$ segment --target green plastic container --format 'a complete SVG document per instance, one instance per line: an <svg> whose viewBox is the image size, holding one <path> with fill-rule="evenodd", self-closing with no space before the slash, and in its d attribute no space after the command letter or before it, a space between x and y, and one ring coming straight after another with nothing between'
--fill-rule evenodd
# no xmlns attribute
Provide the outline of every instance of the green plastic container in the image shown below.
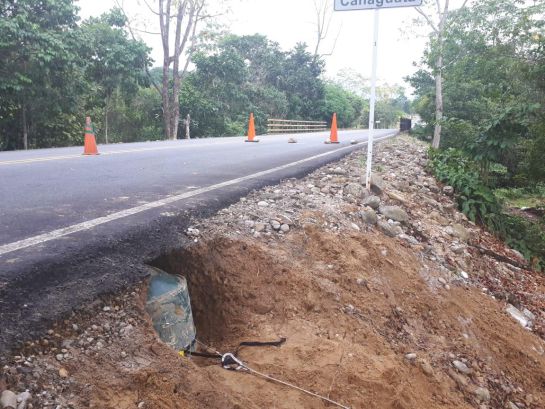
<svg viewBox="0 0 545 409"><path fill-rule="evenodd" d="M193 319L187 282L185 278L169 274L161 270L153 268L153 271L149 286L146 309L152 320L154 328L159 335L160 339L176 351L187 350L193 350L196 337L196 330Z"/></svg>

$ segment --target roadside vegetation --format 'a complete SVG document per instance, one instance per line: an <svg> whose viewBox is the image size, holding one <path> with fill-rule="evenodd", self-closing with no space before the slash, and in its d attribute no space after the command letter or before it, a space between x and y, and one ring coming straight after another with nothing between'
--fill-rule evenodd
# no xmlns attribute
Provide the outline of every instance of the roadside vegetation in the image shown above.
<svg viewBox="0 0 545 409"><path fill-rule="evenodd" d="M341 128L368 126L368 91L361 84L355 89L349 72L331 79L326 78L324 56L310 52L306 44L297 44L292 50L284 50L276 43L261 35L236 36L223 29L219 20L209 19L196 30L195 38L188 39L175 76L174 65L168 65L166 70L150 59L150 48L136 37L124 10L116 8L99 17L81 21L74 0L1 0L0 8L0 150L68 146L82 143L85 116L92 116L99 142L132 142L185 136L184 119L191 114L191 137L241 135L245 133L249 112L255 112L258 133L266 132L266 118L331 121L332 112L337 112ZM396 127L400 116L409 109L409 103L401 87L384 85L381 89L377 112L381 127ZM172 108L174 82L179 78L179 112ZM189 7L202 7L206 1L184 2ZM166 101L171 120L164 119ZM163 83L165 71L170 79ZM164 89L169 89L169 95L164 96ZM171 125L178 118L178 127ZM189 29L196 28L197 19ZM165 64L172 64L173 56Z"/></svg>
<svg viewBox="0 0 545 409"><path fill-rule="evenodd" d="M545 202L545 164L543 160L545 145L545 50L544 22L545 2L538 1L531 4L519 1L490 0L470 5L451 13L440 43L432 36L418 71L408 79L416 91L415 110L422 119L422 124L414 131L417 136L430 140L436 124L436 85L434 72L438 53L444 58L442 65L444 112L439 150L431 152L431 166L438 178L456 189L460 207L470 219L487 226L540 268L545 267L545 220L543 213Z"/></svg>

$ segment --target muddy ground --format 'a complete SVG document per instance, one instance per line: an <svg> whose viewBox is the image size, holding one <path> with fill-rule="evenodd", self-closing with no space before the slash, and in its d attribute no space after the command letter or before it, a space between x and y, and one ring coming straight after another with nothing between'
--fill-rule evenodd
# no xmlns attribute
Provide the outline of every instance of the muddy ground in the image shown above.
<svg viewBox="0 0 545 409"><path fill-rule="evenodd" d="M188 234L194 241L193 245L149 261L152 266L187 277L199 341L222 353L234 351L241 341L274 341L284 336L287 342L279 347L242 348L238 357L250 367L352 408L426 409L431 408L545 408L545 343L543 339L543 310L545 282L541 274L526 269L524 259L466 220L455 208L453 199L425 171L425 146L405 136L380 147L375 167L383 176L376 186L380 207L376 205L361 188L362 153L354 154L337 164L319 170L302 180L292 180L254 193L209 220L196 220ZM2 371L0 391L31 392L26 408L313 408L336 407L295 389L243 372L226 371L214 360L181 356L158 340L145 311L146 282L137 287L97 301L53 327L43 339L30 340ZM505 311L509 303L528 314L525 328ZM408 218L400 222L387 217L387 204L405 212Z"/></svg>

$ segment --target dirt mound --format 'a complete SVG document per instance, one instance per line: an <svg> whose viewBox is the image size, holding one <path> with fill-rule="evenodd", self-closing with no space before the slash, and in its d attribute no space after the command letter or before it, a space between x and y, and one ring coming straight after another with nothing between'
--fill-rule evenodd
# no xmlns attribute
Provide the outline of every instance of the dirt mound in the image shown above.
<svg viewBox="0 0 545 409"><path fill-rule="evenodd" d="M338 241L339 237L312 227L292 236L276 249L245 241L218 239L176 252L157 260L155 264L169 272L183 274L188 279L200 341L222 352L233 351L240 341L287 339L287 343L279 348L243 348L239 356L253 368L355 408L454 408L475 407L480 403L488 407L503 408L508 401L526 402L527 407L539 408L544 401L545 359L537 351L539 340L502 314L495 301L473 289L461 286L448 291L434 287L422 275L422 265L406 247L379 234L364 235L355 233ZM142 296L130 295L112 302L110 307L97 307L95 321L101 323L101 329L87 328L89 336L109 328L109 336L98 335L96 339L105 339L101 348L70 348L71 359L63 363L50 359L43 372L58 375L50 381L57 383L59 392L72 407L105 408L318 408L326 406L319 400L248 374L225 371L216 362L198 358L182 358L159 342L145 316ZM462 361L468 368L468 374L459 373L452 361ZM65 380L57 374L62 366L70 375ZM125 317L120 325L119 311Z"/></svg>

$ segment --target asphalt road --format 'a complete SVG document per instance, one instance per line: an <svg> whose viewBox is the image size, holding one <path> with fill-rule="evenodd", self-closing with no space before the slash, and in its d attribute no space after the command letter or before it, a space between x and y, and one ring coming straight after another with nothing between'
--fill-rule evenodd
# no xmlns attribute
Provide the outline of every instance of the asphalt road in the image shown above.
<svg viewBox="0 0 545 409"><path fill-rule="evenodd" d="M140 280L147 272L142 266L165 252L184 244L184 232L191 218L207 216L237 200L253 189L276 183L283 178L300 176L366 145L367 131L340 131L341 145L326 145L327 133L297 135L298 144L287 144L288 136L262 136L259 143L244 143L244 138L221 138L99 146L100 156L83 157L81 147L0 153L0 353L13 345L16 341L36 335L46 325L82 303ZM380 130L376 132L377 140L395 134L396 130ZM360 145L350 146L350 140L359 141Z"/></svg>

